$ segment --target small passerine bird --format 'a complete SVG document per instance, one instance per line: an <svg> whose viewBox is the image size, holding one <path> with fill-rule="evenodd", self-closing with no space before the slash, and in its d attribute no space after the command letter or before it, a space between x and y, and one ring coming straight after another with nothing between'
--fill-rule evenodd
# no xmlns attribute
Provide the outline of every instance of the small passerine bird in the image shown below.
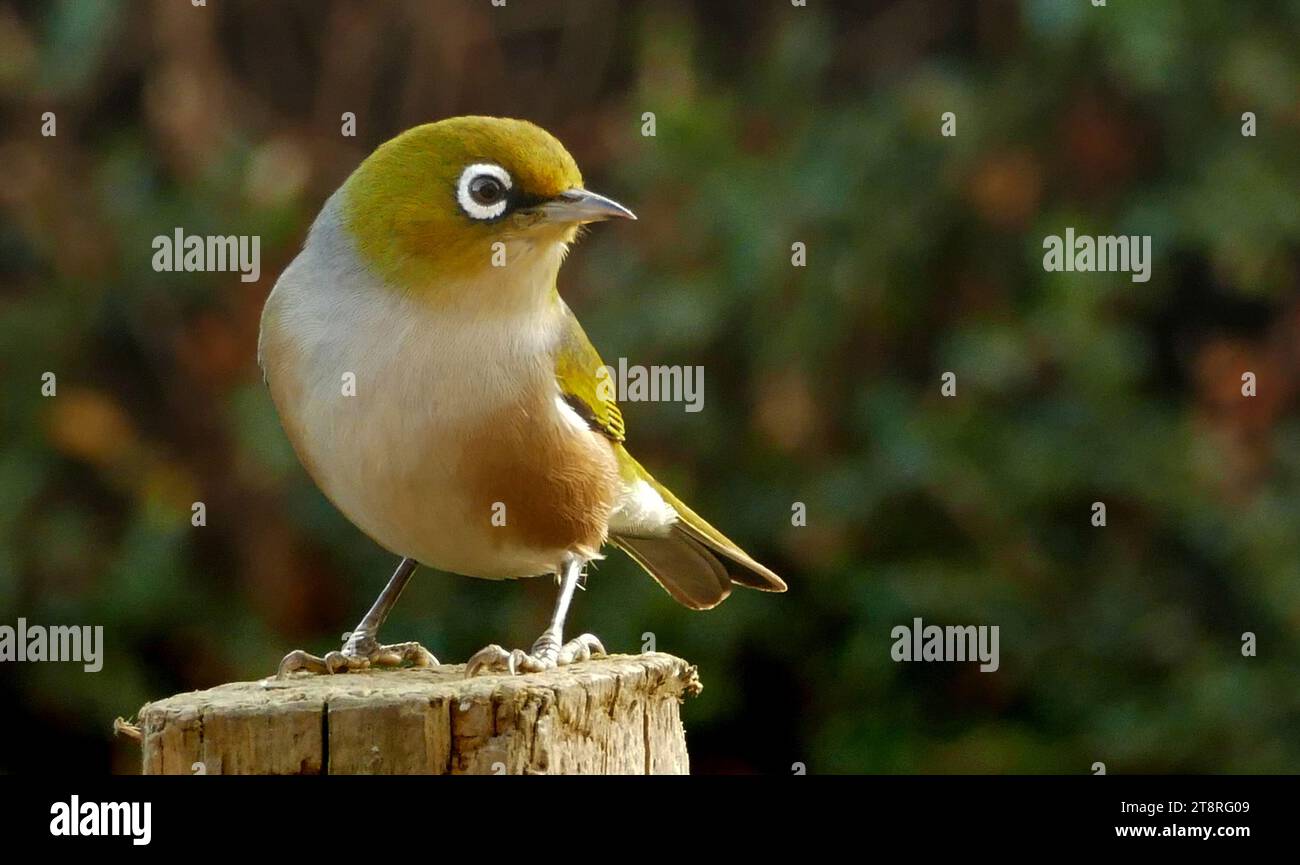
<svg viewBox="0 0 1300 865"><path fill-rule="evenodd" d="M605 652L589 633L565 642L564 617L586 565L610 542L625 551L678 601L693 610L712 608L729 595L732 584L783 592L786 585L659 484L625 449L623 420L597 352L557 290L558 270L581 225L613 218L636 219L626 207L585 189L575 160L551 134L526 121L488 117L457 117L413 128L377 148L326 202L300 252L277 281L263 309L258 357L284 429L307 471L335 506L374 541L403 558L391 580L340 649L319 657L298 649L285 657L279 671L338 672L375 666L438 663L419 643L380 644L377 632L418 564L487 580L556 574L560 589L551 624L527 652L490 645L470 658L466 673L538 671Z"/></svg>

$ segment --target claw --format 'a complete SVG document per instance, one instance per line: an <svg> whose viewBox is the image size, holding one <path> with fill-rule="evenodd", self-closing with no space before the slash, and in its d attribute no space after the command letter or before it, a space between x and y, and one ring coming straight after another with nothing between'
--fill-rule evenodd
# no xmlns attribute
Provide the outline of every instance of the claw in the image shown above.
<svg viewBox="0 0 1300 865"><path fill-rule="evenodd" d="M557 664L564 665L587 660L594 656L605 656L607 652L599 639L590 634L584 634L565 644L560 650Z"/></svg>
<svg viewBox="0 0 1300 865"><path fill-rule="evenodd" d="M416 641L389 645L380 645L372 639L350 637L342 649L329 652L323 657L316 656L301 650L295 650L286 655L279 665L277 677L282 679L295 672L303 671L314 674L335 674L368 669L372 666L381 667L398 667L406 664L420 668L440 665L438 659Z"/></svg>
<svg viewBox="0 0 1300 865"><path fill-rule="evenodd" d="M482 669L500 669L502 665L512 662L511 654L506 652L500 645L492 644L476 652L468 661L466 667L466 678L470 678L478 674Z"/></svg>
<svg viewBox="0 0 1300 865"><path fill-rule="evenodd" d="M540 672L607 654L603 644L592 634L584 634L560 646L555 634L548 631L538 638L529 653L518 649L508 652L497 644L492 644L477 652L467 662L465 674L469 679L483 672L504 672L512 676L527 673Z"/></svg>
<svg viewBox="0 0 1300 865"><path fill-rule="evenodd" d="M280 663L277 673L277 678L286 678L291 672L304 671L317 674L329 672L324 659L301 650L294 650L286 655Z"/></svg>

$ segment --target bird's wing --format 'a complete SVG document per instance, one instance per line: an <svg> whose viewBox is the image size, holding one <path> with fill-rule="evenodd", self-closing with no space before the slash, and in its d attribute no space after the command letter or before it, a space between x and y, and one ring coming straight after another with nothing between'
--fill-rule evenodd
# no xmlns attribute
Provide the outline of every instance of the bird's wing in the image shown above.
<svg viewBox="0 0 1300 865"><path fill-rule="evenodd" d="M554 357L556 381L565 400L592 428L615 442L622 442L625 437L624 421L616 399L614 380L603 372L605 364L583 330L577 319L566 305L564 309L566 321Z"/></svg>
<svg viewBox="0 0 1300 865"><path fill-rule="evenodd" d="M676 515L663 531L647 532L611 528L610 540L624 550L682 604L694 609L707 609L727 598L733 583L768 591L785 591L786 585L777 575L751 557L657 482L624 448L625 429L612 378L600 372L606 366L571 311L565 306L565 324L554 356L556 381L565 400L592 428L609 438L614 445L620 476L628 490L649 487L652 497L662 500Z"/></svg>
<svg viewBox="0 0 1300 865"><path fill-rule="evenodd" d="M665 486L657 481L619 445L620 462L625 472L630 467L636 478L650 486L678 515L665 536L654 536L611 532L611 540L636 560L680 603L694 609L707 609L719 603L729 595L731 583L765 591L784 592L787 586L778 575L752 558L737 545L681 501Z"/></svg>

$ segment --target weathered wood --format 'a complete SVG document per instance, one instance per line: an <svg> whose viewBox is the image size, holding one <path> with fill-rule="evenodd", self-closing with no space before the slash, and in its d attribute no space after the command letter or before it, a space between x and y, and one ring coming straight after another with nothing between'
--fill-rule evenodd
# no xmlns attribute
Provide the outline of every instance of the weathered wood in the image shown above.
<svg viewBox="0 0 1300 865"><path fill-rule="evenodd" d="M635 656L609 656L538 674L463 678L463 664L423 670L401 669L233 683L152 702L139 710L144 774L662 774L686 774L689 764L678 704L701 689L694 666L674 656L658 653Z"/></svg>

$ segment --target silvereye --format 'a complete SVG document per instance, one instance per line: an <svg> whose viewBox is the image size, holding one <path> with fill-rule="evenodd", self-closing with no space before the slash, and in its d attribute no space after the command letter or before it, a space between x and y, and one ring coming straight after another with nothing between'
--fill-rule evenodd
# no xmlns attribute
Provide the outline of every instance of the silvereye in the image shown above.
<svg viewBox="0 0 1300 865"><path fill-rule="evenodd" d="M280 671L338 672L375 666L438 663L419 643L379 644L377 632L418 564L488 580L556 574L560 588L551 624L527 652L490 645L469 659L467 675L485 671L532 672L605 653L599 641L588 633L565 643L563 621L585 567L609 542L625 551L682 604L696 610L714 607L729 595L732 584L782 592L786 585L657 482L626 450L624 421L597 352L557 289L559 267L583 223L635 217L625 206L586 190L576 162L554 136L524 120L469 116L415 127L377 148L326 202L298 255L280 276L264 307L258 357L286 433L307 471L335 506L378 544L403 557L394 575L340 650L318 657L299 650L285 656Z"/></svg>

